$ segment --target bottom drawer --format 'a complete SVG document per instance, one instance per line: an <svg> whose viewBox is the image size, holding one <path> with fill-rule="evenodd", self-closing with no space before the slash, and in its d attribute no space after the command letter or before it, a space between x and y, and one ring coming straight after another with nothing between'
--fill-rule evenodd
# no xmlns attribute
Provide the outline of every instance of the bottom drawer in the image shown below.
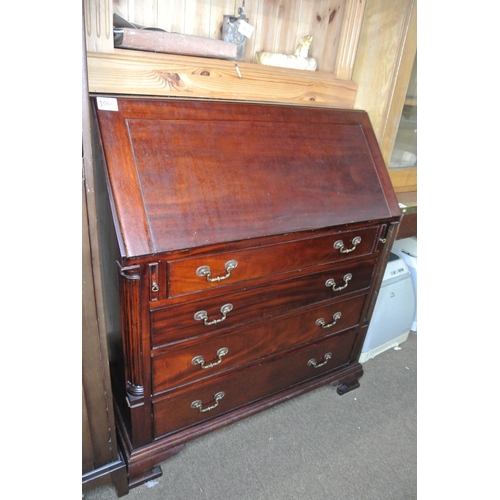
<svg viewBox="0 0 500 500"><path fill-rule="evenodd" d="M216 379L210 379L186 390L158 400L154 404L154 426L156 438L166 435L222 414L275 393L324 373L348 364L357 329L352 329L309 347L293 352L286 356L275 358L263 364L257 364L245 369L222 376Z"/></svg>

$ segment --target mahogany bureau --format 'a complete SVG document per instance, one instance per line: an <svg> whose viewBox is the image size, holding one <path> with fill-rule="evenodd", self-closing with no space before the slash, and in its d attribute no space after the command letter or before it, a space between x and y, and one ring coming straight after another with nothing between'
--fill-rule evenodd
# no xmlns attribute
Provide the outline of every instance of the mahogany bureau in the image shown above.
<svg viewBox="0 0 500 500"><path fill-rule="evenodd" d="M332 384L340 395L358 386L363 370L358 360L401 212L366 112L361 111L213 101L114 97L93 98L102 162L96 173L103 276L111 369L119 439L127 464L130 488L162 473L158 464L178 451L192 439L322 385Z"/></svg>

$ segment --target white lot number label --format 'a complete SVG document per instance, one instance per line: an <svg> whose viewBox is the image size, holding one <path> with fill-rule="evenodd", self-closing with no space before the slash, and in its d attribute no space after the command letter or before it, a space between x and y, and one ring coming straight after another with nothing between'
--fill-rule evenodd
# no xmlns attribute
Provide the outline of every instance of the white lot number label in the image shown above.
<svg viewBox="0 0 500 500"><path fill-rule="evenodd" d="M103 110L114 111L118 111L118 105L117 100L116 98L102 97L97 97L97 103L98 109Z"/></svg>
<svg viewBox="0 0 500 500"><path fill-rule="evenodd" d="M254 29L255 28L248 23L240 19L238 28L238 32L244 35L245 37L250 38L253 33Z"/></svg>

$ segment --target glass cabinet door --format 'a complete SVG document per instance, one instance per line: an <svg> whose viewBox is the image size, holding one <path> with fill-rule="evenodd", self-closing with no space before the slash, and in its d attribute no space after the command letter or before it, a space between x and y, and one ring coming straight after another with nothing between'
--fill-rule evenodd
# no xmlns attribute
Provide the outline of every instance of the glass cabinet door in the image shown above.
<svg viewBox="0 0 500 500"><path fill-rule="evenodd" d="M417 58L416 54L406 94L405 101L393 150L389 165L389 169L417 168Z"/></svg>

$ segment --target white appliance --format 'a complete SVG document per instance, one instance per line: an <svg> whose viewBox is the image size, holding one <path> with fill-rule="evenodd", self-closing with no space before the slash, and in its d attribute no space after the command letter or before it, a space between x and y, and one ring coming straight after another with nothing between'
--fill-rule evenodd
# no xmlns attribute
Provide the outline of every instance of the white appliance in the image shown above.
<svg viewBox="0 0 500 500"><path fill-rule="evenodd" d="M403 258L391 252L370 324L363 346L360 361L362 363L391 348L407 340L415 313L415 294L410 270Z"/></svg>
<svg viewBox="0 0 500 500"><path fill-rule="evenodd" d="M403 258L410 270L412 277L415 294L415 301L416 301L414 318L411 329L412 331L417 332L417 310L418 306L417 273L417 237L412 237L399 240L396 240L393 246L392 252Z"/></svg>

